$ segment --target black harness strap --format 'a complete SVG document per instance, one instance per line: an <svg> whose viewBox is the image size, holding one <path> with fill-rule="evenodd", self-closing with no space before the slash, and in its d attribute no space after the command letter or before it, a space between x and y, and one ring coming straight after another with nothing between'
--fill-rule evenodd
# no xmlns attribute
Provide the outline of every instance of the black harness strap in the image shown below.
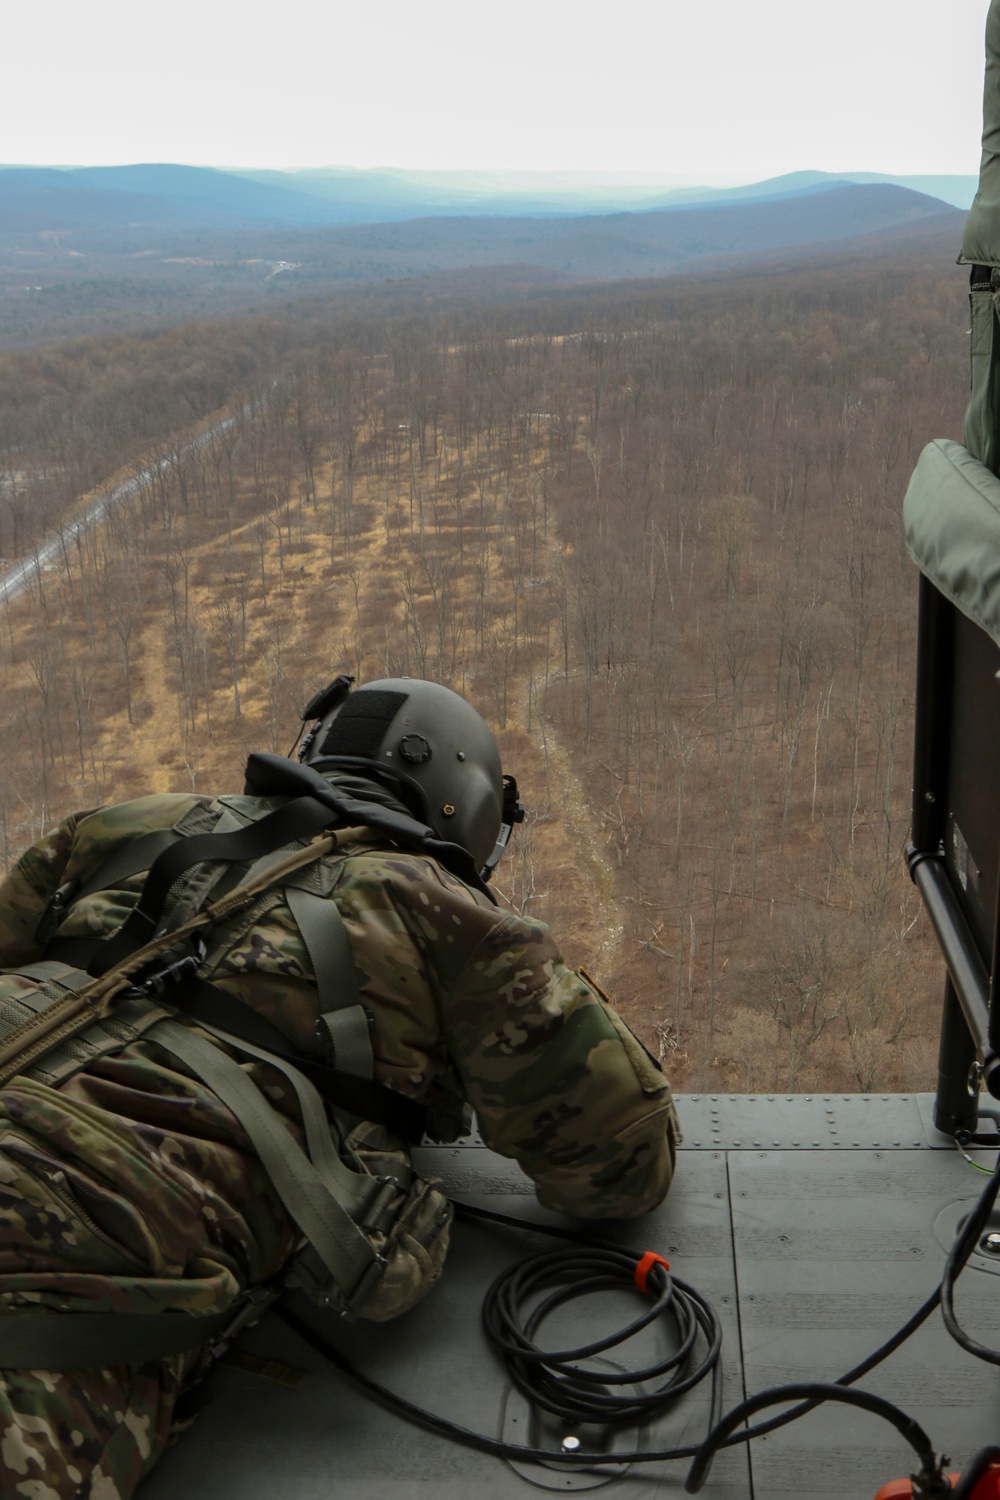
<svg viewBox="0 0 1000 1500"><path fill-rule="evenodd" d="M95 892L112 887L119 881L151 868L158 856L167 849L178 842L180 837L173 827L152 831L124 845L100 865L92 877L71 891L71 902L75 904Z"/></svg>
<svg viewBox="0 0 1000 1500"><path fill-rule="evenodd" d="M261 819L230 833L193 834L172 842L153 859L140 898L122 927L108 938L53 938L46 946L46 955L100 977L121 962L156 933L172 886L187 870L206 862L246 863L313 835L334 823L360 822L384 832L398 842L416 846L495 899L480 879L466 850L439 839L432 828L394 810L339 794L316 771L276 756L251 755L248 765L248 793L266 793L289 796L293 800ZM225 989L188 971L189 959L179 973L159 990L165 1002L192 1017L292 1063L334 1107L381 1124L402 1140L420 1141L426 1124L426 1108L372 1080L337 1069L298 1054L281 1031ZM149 836L150 854L164 834ZM157 988L155 978L143 987L150 993Z"/></svg>
<svg viewBox="0 0 1000 1500"><path fill-rule="evenodd" d="M94 977L104 974L153 937L160 921L169 891L178 878L195 865L209 861L246 862L255 860L283 846L314 835L335 821L330 806L309 795L299 798L261 819L231 833L193 835L175 842L154 860L138 903L115 934L104 940L85 966Z"/></svg>
<svg viewBox="0 0 1000 1500"><path fill-rule="evenodd" d="M186 976L165 990L162 1002L174 1006L195 1021L201 1021L276 1055L289 1062L308 1078L332 1106L384 1126L401 1139L417 1142L423 1137L426 1121L426 1110L422 1105L372 1080L344 1072L308 1058L294 1050L287 1037L270 1022L220 986L197 976Z"/></svg>

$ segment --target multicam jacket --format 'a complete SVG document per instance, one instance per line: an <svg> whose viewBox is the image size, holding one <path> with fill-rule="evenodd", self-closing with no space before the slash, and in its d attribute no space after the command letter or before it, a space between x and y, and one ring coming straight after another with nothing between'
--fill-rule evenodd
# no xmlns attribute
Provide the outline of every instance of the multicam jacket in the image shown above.
<svg viewBox="0 0 1000 1500"><path fill-rule="evenodd" d="M363 1002L372 1015L376 1079L428 1105L431 1135L446 1140L461 1134L464 1104L473 1106L486 1144L521 1164L546 1207L585 1217L631 1217L658 1204L670 1183L678 1130L666 1080L590 979L566 968L545 925L499 909L429 858L385 844L349 845L329 858L333 899L345 923ZM92 1063L54 1090L21 1074L0 1090L0 1308L213 1312L282 1269L300 1238L235 1118L151 1036ZM57 887L89 876L125 842L174 824L204 798L159 794L99 811L72 815L26 853L0 890L1 997L28 985L16 969L41 957L38 924ZM160 1405L139 1403L131 1440L122 1435L122 1392L107 1393L104 1437L65 1395L63 1377L48 1377L46 1416L21 1377L8 1386L10 1432L0 1436L0 1463L25 1479L3 1491L35 1497L42 1451L52 1442L51 1407L70 1401L74 1429L93 1459L101 1445L130 1444L128 1460L102 1459L111 1497L125 1495L162 1446L169 1403L163 1396L193 1365L189 1355L164 1361ZM271 1022L305 1055L319 1056L314 1028L319 1009L307 953L288 906L280 900L225 953L209 976ZM62 923L59 937L104 935L120 926L139 897L143 875L79 900ZM291 1088L272 1067L238 1058L296 1133L298 1109ZM44 1495L75 1493L46 1468ZM21 1448L8 1446L27 1408Z"/></svg>

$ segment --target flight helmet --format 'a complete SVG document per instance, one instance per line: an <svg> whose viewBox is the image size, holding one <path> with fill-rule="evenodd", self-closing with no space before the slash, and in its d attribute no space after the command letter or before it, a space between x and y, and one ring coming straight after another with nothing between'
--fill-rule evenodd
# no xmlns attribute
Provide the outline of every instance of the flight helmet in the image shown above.
<svg viewBox="0 0 1000 1500"><path fill-rule="evenodd" d="M371 775L397 792L415 816L427 823L442 840L462 846L472 857L483 878L487 878L506 845L512 825L525 817L514 777L503 775L498 748L486 723L463 697L442 685L421 679L397 678L373 681L352 690L353 678L342 675L309 702L302 716L304 721L316 721L301 745L298 759L318 771L341 769Z"/></svg>

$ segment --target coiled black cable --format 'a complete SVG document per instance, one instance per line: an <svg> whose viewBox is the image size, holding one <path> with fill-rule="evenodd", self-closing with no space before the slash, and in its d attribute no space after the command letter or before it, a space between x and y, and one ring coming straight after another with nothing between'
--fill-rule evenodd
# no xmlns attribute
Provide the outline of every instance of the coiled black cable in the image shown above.
<svg viewBox="0 0 1000 1500"><path fill-rule="evenodd" d="M510 1443L474 1431L419 1406L362 1373L313 1322L299 1317L284 1298L273 1310L278 1317L375 1400L400 1417L448 1439L507 1461L555 1463L568 1468L597 1468L602 1464L645 1463L694 1458L703 1444L691 1443L675 1448L609 1454L582 1451L564 1452ZM679 1376L669 1394L662 1394L661 1406L709 1375L711 1382L708 1428L714 1428L721 1415L721 1328L709 1303L679 1278L672 1278L671 1307L692 1300L691 1315L704 1335L705 1353ZM457 1214L567 1241L585 1252L602 1251L625 1258L633 1285L637 1267L651 1258L606 1242L595 1242L584 1232L529 1221L453 1200ZM653 1303L637 1319L646 1322L657 1316L656 1304L663 1300L663 1288L652 1287ZM623 1384L642 1380L647 1373L639 1369L622 1378ZM602 1339L585 1347L592 1352L612 1345ZM619 1408L618 1418L600 1417L601 1423L630 1420ZM557 1357L580 1355L580 1351L559 1351ZM657 1272L651 1269L647 1274L647 1289ZM627 1333L612 1334L611 1342L620 1341ZM598 1378L606 1386L612 1383L603 1372Z"/></svg>
<svg viewBox="0 0 1000 1500"><path fill-rule="evenodd" d="M502 1356L513 1381L530 1402L569 1423L623 1424L647 1419L696 1385L715 1367L721 1346L721 1329L713 1308L694 1288L672 1275L665 1261L657 1256L637 1277L637 1254L612 1245L588 1243L569 1250L542 1252L502 1271L486 1293L481 1314L487 1339ZM596 1292L621 1289L642 1291L648 1304L622 1328L605 1337L576 1348L544 1351L535 1343L535 1335L548 1316L565 1303ZM655 1322L667 1325L674 1334L675 1351L644 1368L618 1372L582 1367L581 1362L619 1346ZM699 1331L704 1335L705 1352L697 1358L695 1352ZM640 1394L639 1386L656 1381L655 1389Z"/></svg>
<svg viewBox="0 0 1000 1500"><path fill-rule="evenodd" d="M799 1404L775 1417L734 1432L728 1421L721 1422L720 1335L717 1322L708 1337L708 1351L700 1363L705 1367L697 1379L711 1372L711 1394L708 1435L702 1441L673 1448L614 1453L613 1462L643 1464L696 1458L702 1484L714 1454L719 1448L734 1446L770 1432L805 1414L827 1399L853 1399L842 1387L874 1368L917 1329L938 1303L940 1287L934 1292L900 1330L832 1387L818 1385L785 1387L763 1393L753 1401L757 1410L777 1400L799 1400ZM561 1452L513 1444L467 1429L402 1397L360 1372L312 1322L300 1319L286 1303L277 1304L276 1314L308 1343L320 1351L360 1388L400 1417L448 1439L508 1461L534 1461L569 1468L595 1468L610 1461L607 1453ZM634 1252L623 1251L618 1245L596 1245L579 1231L534 1223L457 1201L455 1207L460 1216L480 1219L568 1241L582 1248L608 1250L627 1258L632 1277L638 1263ZM566 1356L585 1357L580 1350L543 1355L544 1360L565 1362ZM856 1403L874 1411L880 1398L870 1404L863 1393ZM672 1278L675 1290L693 1291L677 1278ZM633 1371L626 1379L632 1382L642 1379L644 1371ZM584 1347L593 1354L605 1340ZM526 1338L531 1339L539 1324L536 1318ZM605 1386L612 1384L605 1373L598 1377ZM668 1399L683 1393L674 1385ZM523 1358L526 1351L517 1347L515 1356ZM892 1412L906 1421L904 1414L892 1407ZM532 1389L530 1399L538 1399Z"/></svg>
<svg viewBox="0 0 1000 1500"><path fill-rule="evenodd" d="M967 1352L988 1363L1000 1366L1000 1352L977 1342L960 1327L954 1309L954 1291L957 1278L966 1264L979 1237L988 1223L1000 1189L1000 1159L997 1164L976 1205L966 1220L949 1253L941 1285L941 1307L942 1319L952 1338Z"/></svg>
<svg viewBox="0 0 1000 1500"><path fill-rule="evenodd" d="M894 1335L833 1384L804 1383L765 1390L721 1420L720 1329L708 1303L677 1277L670 1277L670 1316L678 1318L679 1351L662 1365L614 1377L602 1372L590 1382L574 1367L567 1384L565 1367L614 1346L666 1313L667 1273L657 1265L646 1276L646 1287L655 1277L655 1302L619 1333L577 1349L543 1353L534 1346L534 1335L546 1315L562 1302L610 1283L620 1288L625 1264L631 1279L636 1275L637 1255L570 1230L534 1223L463 1203L455 1204L458 1214L572 1242L585 1251L589 1269L582 1269L575 1286L558 1287L532 1311L522 1330L518 1310L520 1292L539 1292L547 1273L541 1262L560 1262L565 1276L566 1254L533 1257L499 1276L486 1295L500 1313L482 1314L487 1333L508 1360L511 1376L528 1399L569 1421L612 1423L634 1421L625 1408L633 1397L617 1405L607 1388L663 1377L663 1387L648 1398L661 1406L683 1394L711 1371L712 1395L708 1434L701 1444L615 1455L615 1463L659 1463L684 1457L696 1460L687 1481L691 1494L703 1485L716 1452L773 1433L826 1401L845 1401L889 1420L920 1455L928 1479L936 1470L926 1434L889 1401L847 1389L883 1362L914 1334L939 1304L953 1338L972 1354L1000 1365L1000 1353L975 1343L958 1325L952 1305L953 1288L989 1218L1000 1189L1000 1160L949 1254L942 1282ZM543 1461L573 1467L607 1463L607 1454L562 1454L500 1442L420 1408L360 1373L318 1330L279 1304L279 1317L370 1395L408 1421L497 1458ZM689 1315L704 1334L708 1350L694 1370L684 1370L676 1364L690 1335ZM974 1482L1000 1454L1000 1449L983 1449L954 1492L954 1500L971 1493ZM774 1418L734 1431L735 1423L782 1401L799 1403ZM533 1265L537 1273L530 1287L519 1274ZM601 1416L588 1404L594 1396L600 1401Z"/></svg>

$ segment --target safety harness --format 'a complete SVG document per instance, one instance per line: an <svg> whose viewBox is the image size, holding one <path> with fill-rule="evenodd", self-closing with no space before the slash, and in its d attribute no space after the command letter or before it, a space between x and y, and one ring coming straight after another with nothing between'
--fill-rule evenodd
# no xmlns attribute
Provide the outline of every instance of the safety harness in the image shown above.
<svg viewBox="0 0 1000 1500"><path fill-rule="evenodd" d="M419 1140L425 1117L422 1107L374 1082L368 1015L360 1000L346 932L331 895L337 872L324 859L345 845L386 837L429 853L468 880L471 861L465 850L442 842L432 829L396 810L342 795L316 772L274 756L250 756L246 795L194 806L170 829L149 833L120 848L88 881L59 888L41 921L41 940L56 930L75 903L144 870L150 871L127 922L108 938L49 938L43 960L16 970L35 986L0 1000L0 1086L16 1074L54 1087L96 1059L145 1036L158 1042L207 1085L237 1118L306 1244L279 1285L254 1288L219 1315L53 1314L7 1310L0 1324L0 1368L71 1368L148 1361L210 1342L219 1349L263 1312L285 1284L300 1285L324 1306L355 1316L386 1269L383 1247L410 1185L404 1167L389 1178L358 1171L341 1143L353 1119L376 1121L403 1139ZM281 1031L204 975L279 901L288 905L308 953L318 991L323 1062L299 1055ZM237 1052L277 1067L293 1087L301 1112L306 1148L299 1147L282 1118L235 1060L200 1033L206 1031ZM200 1031L179 1023L181 1014L195 1021Z"/></svg>

